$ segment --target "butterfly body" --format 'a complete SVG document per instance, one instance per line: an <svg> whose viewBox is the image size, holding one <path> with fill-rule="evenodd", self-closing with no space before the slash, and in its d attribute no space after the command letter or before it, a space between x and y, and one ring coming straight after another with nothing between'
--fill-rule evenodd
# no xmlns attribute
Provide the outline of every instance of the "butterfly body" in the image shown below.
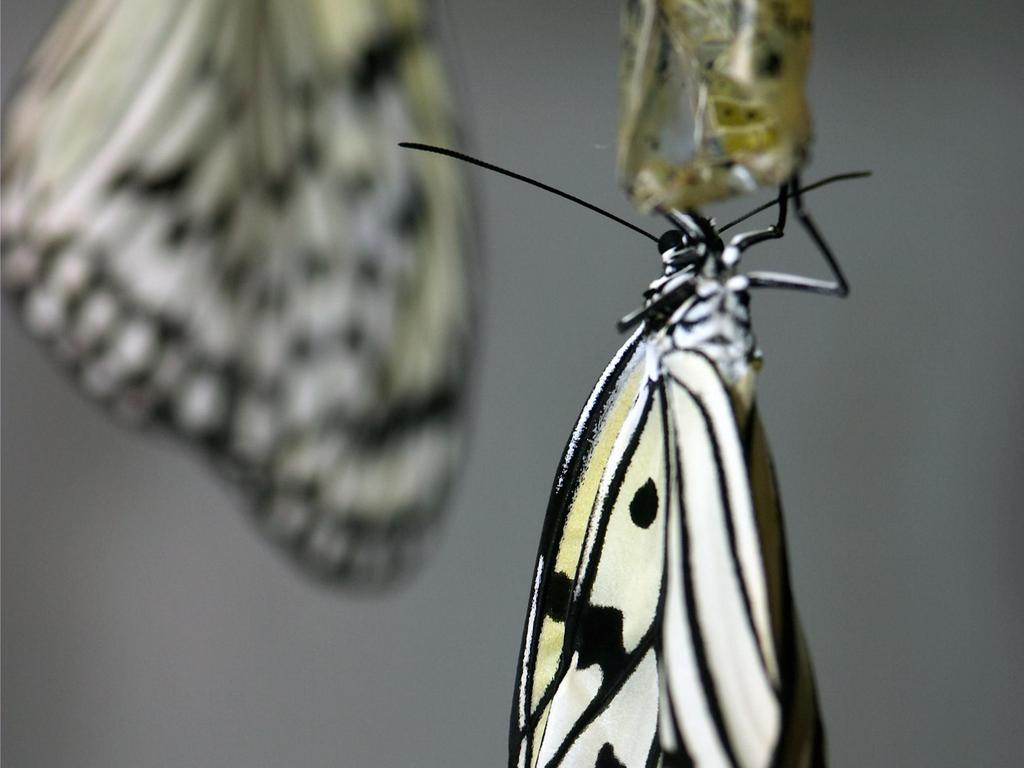
<svg viewBox="0 0 1024 768"><path fill-rule="evenodd" d="M781 516L772 465L754 400L754 382L761 358L751 329L750 293L764 278L737 271L742 251L765 233L738 236L725 246L708 220L686 215L675 238L661 238L663 273L647 290L645 308L623 321L623 326L642 324L616 355L591 395L569 440L549 501L528 610L511 723L510 767L655 766L823 766L822 732L810 664L790 592Z"/></svg>

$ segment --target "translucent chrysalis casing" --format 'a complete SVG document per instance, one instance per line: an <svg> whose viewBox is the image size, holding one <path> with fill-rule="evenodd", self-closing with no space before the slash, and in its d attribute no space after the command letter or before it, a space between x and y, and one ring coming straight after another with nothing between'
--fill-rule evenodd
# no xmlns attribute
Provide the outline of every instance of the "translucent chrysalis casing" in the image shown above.
<svg viewBox="0 0 1024 768"><path fill-rule="evenodd" d="M685 209L764 186L781 185L806 160L812 128L805 93L811 50L811 0L627 0L623 19L624 41L621 80L618 163L621 180L636 207L646 212L656 208Z"/></svg>

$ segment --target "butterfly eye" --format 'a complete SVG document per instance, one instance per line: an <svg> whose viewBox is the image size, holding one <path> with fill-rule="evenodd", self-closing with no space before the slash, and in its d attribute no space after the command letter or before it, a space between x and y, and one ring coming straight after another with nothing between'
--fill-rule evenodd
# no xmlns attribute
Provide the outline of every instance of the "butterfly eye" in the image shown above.
<svg viewBox="0 0 1024 768"><path fill-rule="evenodd" d="M663 256L670 251L674 249L681 249L686 243L686 239L681 231L677 230L668 230L658 240L658 247L659 253Z"/></svg>

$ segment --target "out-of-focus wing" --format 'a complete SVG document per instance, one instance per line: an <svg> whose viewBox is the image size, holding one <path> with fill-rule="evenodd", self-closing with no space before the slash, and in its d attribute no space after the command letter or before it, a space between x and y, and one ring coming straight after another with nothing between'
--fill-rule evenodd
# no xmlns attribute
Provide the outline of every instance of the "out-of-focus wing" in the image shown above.
<svg viewBox="0 0 1024 768"><path fill-rule="evenodd" d="M2 280L31 333L48 346L88 394L131 422L170 429L204 451L245 489L261 527L302 565L325 579L389 579L407 566L444 500L461 448L460 425L470 329L472 258L467 193L454 163L397 148L401 139L452 145L459 141L438 56L417 1L402 0L75 0L58 21L31 62L5 117L3 155Z"/></svg>

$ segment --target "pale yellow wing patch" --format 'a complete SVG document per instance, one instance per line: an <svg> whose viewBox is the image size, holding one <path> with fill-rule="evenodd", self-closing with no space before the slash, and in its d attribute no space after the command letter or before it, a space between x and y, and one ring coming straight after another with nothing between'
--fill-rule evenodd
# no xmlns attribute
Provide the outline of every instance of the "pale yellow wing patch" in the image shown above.
<svg viewBox="0 0 1024 768"><path fill-rule="evenodd" d="M643 365L636 367L625 380L613 402L609 404L604 421L594 438L579 479L579 483L573 496L561 535L554 564L555 573L567 583L574 583L590 518L610 454L624 422L636 399L639 388L644 378ZM535 665L532 707L536 705L553 678L558 666L564 642L565 623L545 615L541 628Z"/></svg>

